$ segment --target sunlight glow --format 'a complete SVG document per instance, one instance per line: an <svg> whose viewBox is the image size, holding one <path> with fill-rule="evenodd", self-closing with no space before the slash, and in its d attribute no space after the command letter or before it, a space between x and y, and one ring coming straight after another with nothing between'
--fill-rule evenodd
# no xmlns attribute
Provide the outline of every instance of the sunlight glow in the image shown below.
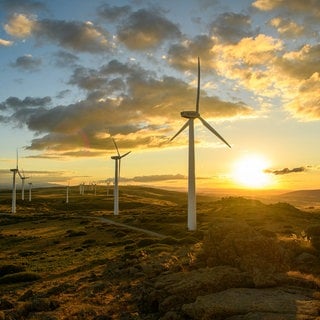
<svg viewBox="0 0 320 320"><path fill-rule="evenodd" d="M233 178L236 183L243 186L251 188L264 188L272 184L271 176L263 171L268 168L268 163L266 159L260 156L254 155L249 155L236 162L233 172Z"/></svg>

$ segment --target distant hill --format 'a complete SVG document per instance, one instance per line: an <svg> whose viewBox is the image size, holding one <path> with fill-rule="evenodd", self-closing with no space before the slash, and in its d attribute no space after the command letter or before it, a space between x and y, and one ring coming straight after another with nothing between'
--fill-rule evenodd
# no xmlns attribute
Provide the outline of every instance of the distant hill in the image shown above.
<svg viewBox="0 0 320 320"><path fill-rule="evenodd" d="M320 189L316 189L312 190L300 190L288 192L275 196L275 197L278 201L287 202L288 202L296 206L309 207L320 207Z"/></svg>

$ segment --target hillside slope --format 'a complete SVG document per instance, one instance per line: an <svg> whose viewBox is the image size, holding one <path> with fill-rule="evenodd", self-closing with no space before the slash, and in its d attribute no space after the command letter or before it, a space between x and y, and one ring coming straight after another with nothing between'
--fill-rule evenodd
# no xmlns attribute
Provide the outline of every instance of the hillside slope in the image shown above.
<svg viewBox="0 0 320 320"><path fill-rule="evenodd" d="M0 199L0 268L0 319L86 319L90 320L119 319L227 319L231 320L274 319L318 319L320 312L320 213L302 211L286 203L265 204L259 201L240 197L229 197L214 199L208 196L198 196L198 232L186 231L186 194L142 187L120 187L120 215L116 217L112 214L113 201L112 197L107 198L103 189L80 196L77 189L71 190L69 205L64 202L64 190L60 188L36 190L34 202L25 204L18 202L18 213L14 216L10 214L10 195ZM149 230L157 234L148 234L139 229ZM114 221L122 225L109 224L108 220Z"/></svg>

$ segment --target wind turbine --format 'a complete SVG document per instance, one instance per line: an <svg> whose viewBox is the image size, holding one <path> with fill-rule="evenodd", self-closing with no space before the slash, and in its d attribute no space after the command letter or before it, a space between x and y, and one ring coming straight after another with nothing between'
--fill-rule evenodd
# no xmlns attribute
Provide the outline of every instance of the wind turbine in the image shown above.
<svg viewBox="0 0 320 320"><path fill-rule="evenodd" d="M117 155L115 156L111 156L111 159L115 160L115 170L114 189L114 215L118 215L119 213L119 191L118 184L120 176L121 160L123 158L128 155L131 151L128 152L122 155L120 155L117 145L114 139L112 137L112 140L116 149L117 153Z"/></svg>
<svg viewBox="0 0 320 320"><path fill-rule="evenodd" d="M16 174L19 173L18 164L18 149L16 152L16 168L9 170L13 173L13 177L12 194L12 212L13 214L16 213Z"/></svg>
<svg viewBox="0 0 320 320"><path fill-rule="evenodd" d="M182 111L181 116L188 119L186 123L182 127L170 140L171 141L177 137L185 128L189 127L189 135L188 158L188 230L193 231L197 229L196 208L196 200L195 177L195 161L194 138L194 120L199 119L206 128L210 131L229 147L232 148L221 135L206 121L201 117L199 109L200 91L200 59L198 56L198 83L197 88L196 107L195 111Z"/></svg>
<svg viewBox="0 0 320 320"><path fill-rule="evenodd" d="M31 202L32 196L32 182L27 183L29 184L29 202Z"/></svg>
<svg viewBox="0 0 320 320"><path fill-rule="evenodd" d="M69 187L70 183L68 181L68 184L66 188L66 202L68 205L69 201Z"/></svg>
<svg viewBox="0 0 320 320"><path fill-rule="evenodd" d="M30 177L26 177L23 170L22 171L22 175L19 170L18 173L21 179L22 183L22 200L24 200L25 183L25 179L27 179Z"/></svg>

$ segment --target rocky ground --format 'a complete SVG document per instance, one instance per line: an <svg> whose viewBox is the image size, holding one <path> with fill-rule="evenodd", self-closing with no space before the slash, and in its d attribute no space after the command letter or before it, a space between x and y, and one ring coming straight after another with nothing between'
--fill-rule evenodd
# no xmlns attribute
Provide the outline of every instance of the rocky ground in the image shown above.
<svg viewBox="0 0 320 320"><path fill-rule="evenodd" d="M115 218L110 211L88 209L87 211L72 207L67 213L54 205L46 211L40 204L38 208L43 213L4 214L0 215L0 319L38 319L44 320L67 319L151 319L174 320L185 319L272 320L299 319L303 320L320 319L320 217L318 212L304 212L284 203L266 205L258 201L241 198L226 198L212 201L208 198L199 199L198 232L188 232L185 227L185 209L182 196L154 191L152 196L149 189L138 195L131 190L126 197L128 204L122 211L120 216ZM101 217L156 232L153 236L144 232L106 223Z"/></svg>

